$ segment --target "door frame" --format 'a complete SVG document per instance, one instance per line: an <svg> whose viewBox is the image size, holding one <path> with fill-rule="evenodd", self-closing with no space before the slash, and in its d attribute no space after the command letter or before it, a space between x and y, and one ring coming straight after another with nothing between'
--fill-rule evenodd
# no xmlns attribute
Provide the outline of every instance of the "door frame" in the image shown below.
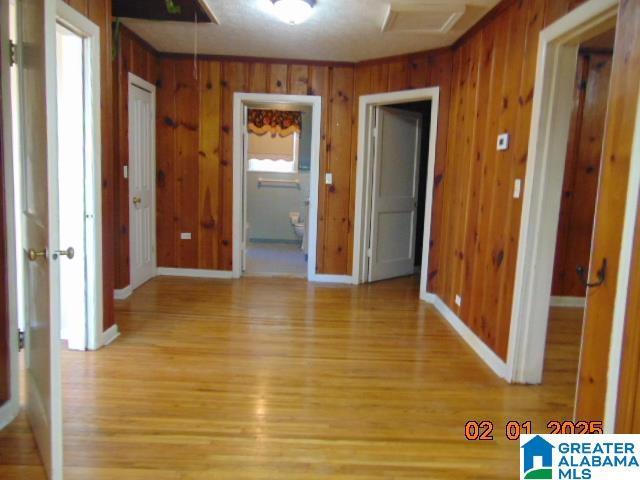
<svg viewBox="0 0 640 480"><path fill-rule="evenodd" d="M2 139L4 167L5 222L7 257L7 279L18 279L19 262L16 233L18 222L16 215L16 202L14 186L15 174L13 156L13 140L11 91L11 67L9 61L9 28L10 24L9 5L9 0L0 0L0 42L2 106ZM20 377L17 340L15 338L10 343L10 397L4 406L0 406L0 430L8 424L18 415L20 407ZM9 281L7 285L8 305L9 339L13 338L11 332L17 332L19 323L18 321L20 305L17 281Z"/></svg>
<svg viewBox="0 0 640 480"><path fill-rule="evenodd" d="M358 149L356 173L356 192L352 276L352 283L357 284L368 282L366 240L370 235L371 201L373 153L373 112L376 107L421 101L431 101L431 112L425 210L420 283L420 292L426 292L430 244L436 151L439 107L440 87L424 88L361 96L359 100L358 133Z"/></svg>
<svg viewBox="0 0 640 480"><path fill-rule="evenodd" d="M541 383L543 372L553 270L567 142L569 132L577 65L578 46L581 42L607 30L616 24L619 0L590 0L546 28L540 34L531 126L521 220L507 363L508 380L519 383ZM618 300L628 280L624 275L624 269L620 267L614 316L625 315ZM622 256L621 265L627 260Z"/></svg>
<svg viewBox="0 0 640 480"><path fill-rule="evenodd" d="M155 120L156 116L157 101L156 86L133 73L129 72L128 77L127 90L129 103L131 98L130 92L133 86L150 92L152 97L152 114L151 131L152 147L151 172L154 172L154 177L151 183L151 202L152 220L151 237L154 275L157 274L157 221L156 214L157 198L155 175L157 162L156 153L156 124ZM133 284L133 263L129 262L130 287L132 291L141 285ZM129 221L131 219L132 201L131 189L127 188L128 191L127 196ZM131 152L131 138L130 131L128 128L128 151ZM132 241L131 229L129 229L129 250L131 253ZM130 176L127 174L127 186L129 187L129 182ZM127 173L131 172L129 171L129 160L127 163ZM127 120L127 126L130 120L128 113Z"/></svg>
<svg viewBox="0 0 640 480"><path fill-rule="evenodd" d="M242 276L242 250L245 234L244 201L244 129L244 107L256 104L291 104L311 106L312 124L310 180L310 197L308 225L308 247L307 280L312 281L323 281L323 276L316 271L317 255L317 232L320 160L322 97L306 95L266 94L235 92L234 96L233 121L233 217L232 240L232 278L238 278Z"/></svg>
<svg viewBox="0 0 640 480"><path fill-rule="evenodd" d="M85 188L90 189L90 193L85 195L85 205L89 219L85 217L85 230L88 234L85 239L86 247L86 280L87 310L86 349L96 350L103 346L103 275L102 252L102 187L101 112L100 29L96 24L61 0L57 0L56 11L56 24L60 24L82 37L84 45L84 60L86 66L84 70L85 92L84 96L85 124L90 126L89 131L85 136L85 158L90 158L92 162L85 162L85 168L90 167L92 171L85 173ZM90 221L93 225L87 226Z"/></svg>

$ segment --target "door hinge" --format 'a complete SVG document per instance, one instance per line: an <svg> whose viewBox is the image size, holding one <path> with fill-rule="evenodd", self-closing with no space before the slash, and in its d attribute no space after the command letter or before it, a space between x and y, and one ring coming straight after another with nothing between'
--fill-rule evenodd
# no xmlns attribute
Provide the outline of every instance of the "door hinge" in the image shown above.
<svg viewBox="0 0 640 480"><path fill-rule="evenodd" d="M18 330L18 347L19 351L20 351L24 350L25 346L25 332L19 329Z"/></svg>
<svg viewBox="0 0 640 480"><path fill-rule="evenodd" d="M10 39L9 42L9 62L10 66L13 66L17 64L17 45L14 41Z"/></svg>

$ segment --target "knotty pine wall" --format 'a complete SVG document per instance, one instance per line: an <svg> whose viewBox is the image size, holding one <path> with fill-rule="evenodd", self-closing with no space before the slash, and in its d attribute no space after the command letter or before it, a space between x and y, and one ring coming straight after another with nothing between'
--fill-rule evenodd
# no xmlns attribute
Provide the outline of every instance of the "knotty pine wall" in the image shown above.
<svg viewBox="0 0 640 480"><path fill-rule="evenodd" d="M113 71L113 100L115 107L114 121L115 125L114 148L115 155L114 164L114 186L115 190L114 215L114 252L116 261L114 266L115 274L115 289L122 289L129 285L130 270L129 257L129 197L128 182L124 177L124 166L128 165L129 154L128 133L128 74L132 73L153 84L157 83L158 70L157 52L150 46L127 28L122 26L120 31Z"/></svg>
<svg viewBox="0 0 640 480"><path fill-rule="evenodd" d="M102 144L102 185L103 279L104 318L103 325L105 330L114 324L113 310L114 270L115 266L114 247L114 204L115 198L114 181L114 138L115 134L113 114L114 110L112 72L112 47L111 20L112 4L111 0L64 0L71 6L91 20L100 28L101 86L101 107L102 111L101 122Z"/></svg>
<svg viewBox="0 0 640 480"><path fill-rule="evenodd" d="M355 161L352 149L354 97L354 66L337 64L283 63L222 59L199 59L195 78L193 59L173 56L161 56L159 63L158 88L158 156L158 266L168 267L228 270L232 269L232 193L233 93L240 92L300 94L320 95L323 100L321 160L320 177L326 172L333 172L334 185L322 185L320 193L318 227L318 271L325 273L346 274L351 271L352 203ZM192 232L192 240L180 240L180 232Z"/></svg>
<svg viewBox="0 0 640 480"><path fill-rule="evenodd" d="M552 291L552 295L582 297L586 296L586 289L576 273L577 267L589 265L597 193L612 63L612 53L582 51L579 58L575 92L575 104L572 116L569 141L567 150L557 242Z"/></svg>

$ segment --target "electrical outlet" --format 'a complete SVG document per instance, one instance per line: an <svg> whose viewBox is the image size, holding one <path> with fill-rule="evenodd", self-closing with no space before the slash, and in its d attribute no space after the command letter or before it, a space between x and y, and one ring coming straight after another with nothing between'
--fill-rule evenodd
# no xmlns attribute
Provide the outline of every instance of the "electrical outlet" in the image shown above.
<svg viewBox="0 0 640 480"><path fill-rule="evenodd" d="M187 232L182 232L180 236L181 240L191 240L192 238L192 234Z"/></svg>
<svg viewBox="0 0 640 480"><path fill-rule="evenodd" d="M514 185L514 197L515 199L519 199L521 195L522 186L522 182L520 179L516 179Z"/></svg>
<svg viewBox="0 0 640 480"><path fill-rule="evenodd" d="M455 301L456 305L460 307L462 303L462 297L459 295L455 295Z"/></svg>
<svg viewBox="0 0 640 480"><path fill-rule="evenodd" d="M509 133L504 133L499 135L498 134L497 145L497 150L500 151L504 151L508 149L509 147L509 142L510 138Z"/></svg>
<svg viewBox="0 0 640 480"><path fill-rule="evenodd" d="M332 173L326 173L325 176L325 184L330 185L334 184L333 183L333 180Z"/></svg>

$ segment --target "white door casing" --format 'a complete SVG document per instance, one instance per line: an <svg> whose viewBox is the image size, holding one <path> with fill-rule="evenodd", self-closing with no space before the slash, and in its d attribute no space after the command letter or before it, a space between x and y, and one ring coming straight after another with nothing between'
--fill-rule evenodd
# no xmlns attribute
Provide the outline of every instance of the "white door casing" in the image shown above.
<svg viewBox="0 0 640 480"><path fill-rule="evenodd" d="M129 214L131 287L135 289L156 275L155 223L155 87L147 82L130 74L129 81L129 163L128 167L129 185Z"/></svg>
<svg viewBox="0 0 640 480"><path fill-rule="evenodd" d="M421 114L388 107L377 107L375 133L375 150L373 166L372 200L369 271L369 282L413 274L415 261L418 189L422 123Z"/></svg>
<svg viewBox="0 0 640 480"><path fill-rule="evenodd" d="M59 291L59 261L54 259L52 252L59 249L57 226L57 161L56 50L56 3L39 0L24 0L18 4L18 26L21 38L19 54L19 75L22 129L22 167L24 191L21 200L23 234L25 297L27 308L26 323L27 345L25 357L26 361L27 413L48 477L55 480L62 478L62 414L61 401Z"/></svg>

